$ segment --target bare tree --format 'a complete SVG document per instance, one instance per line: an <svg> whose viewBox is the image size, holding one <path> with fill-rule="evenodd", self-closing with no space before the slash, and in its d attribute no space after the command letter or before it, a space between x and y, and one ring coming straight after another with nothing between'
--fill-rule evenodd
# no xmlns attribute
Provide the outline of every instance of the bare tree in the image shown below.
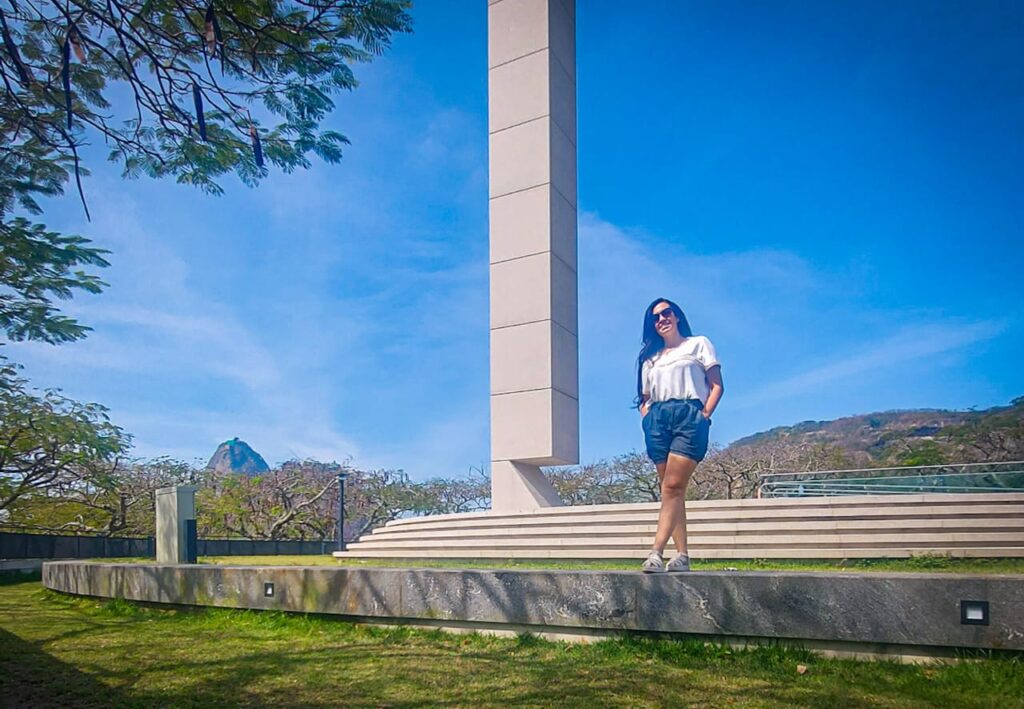
<svg viewBox="0 0 1024 709"><path fill-rule="evenodd" d="M802 441L796 442L773 439L746 446L731 446L724 449L714 447L698 469L693 482L693 496L699 499L733 499L757 496L762 475L777 473L838 469L849 467L850 463L842 449L835 445Z"/></svg>
<svg viewBox="0 0 1024 709"><path fill-rule="evenodd" d="M471 467L467 476L460 478L432 478L415 485L415 511L419 514L442 514L478 511L487 509L490 504L490 478L481 465L480 467Z"/></svg>
<svg viewBox="0 0 1024 709"><path fill-rule="evenodd" d="M206 536L232 536L253 539L287 539L294 529L309 525L322 530L325 525L317 522L324 516L325 504L320 504L336 486L337 472L348 471L346 466L308 461L293 461L258 476L248 476L235 473L217 473L210 471L208 483L200 492L198 501L198 524Z"/></svg>

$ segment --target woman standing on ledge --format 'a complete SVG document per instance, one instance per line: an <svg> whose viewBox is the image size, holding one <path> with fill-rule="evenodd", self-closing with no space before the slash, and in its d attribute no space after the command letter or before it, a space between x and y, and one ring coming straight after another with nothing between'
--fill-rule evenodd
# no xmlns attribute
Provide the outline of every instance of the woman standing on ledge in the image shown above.
<svg viewBox="0 0 1024 709"><path fill-rule="evenodd" d="M697 465L706 455L711 417L724 391L720 366L712 343L705 336L694 336L683 312L674 302L658 298L646 309L643 327L643 344L637 362L637 396L635 403L641 413L647 453L656 466L661 486L661 507L653 549L641 567L644 572L689 571L689 558L687 548L685 500L687 487ZM670 536L675 542L679 554L666 565L662 555Z"/></svg>

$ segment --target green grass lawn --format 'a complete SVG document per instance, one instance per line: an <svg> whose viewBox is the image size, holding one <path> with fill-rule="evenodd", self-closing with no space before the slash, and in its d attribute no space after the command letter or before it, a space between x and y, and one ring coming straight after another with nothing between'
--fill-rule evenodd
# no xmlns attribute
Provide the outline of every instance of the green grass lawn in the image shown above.
<svg viewBox="0 0 1024 709"><path fill-rule="evenodd" d="M627 638L588 644L551 643L529 636L503 638L356 625L324 617L218 609L188 611L144 608L121 601L102 601L60 595L43 589L38 581L0 575L0 706L169 706L274 705L280 707L332 705L370 706L682 706L945 706L1024 707L1024 662L1014 657L995 657L975 661L924 666L820 658L800 650L775 647L740 651L691 641Z"/></svg>
<svg viewBox="0 0 1024 709"><path fill-rule="evenodd" d="M756 570L888 572L929 572L979 574L1024 574L1024 558L976 559L933 556L919 556L905 559L879 559L826 561L782 560L765 560L693 561L693 570L735 570L752 571ZM490 568L513 569L622 570L637 571L641 561L538 561L504 560L376 559L357 560L351 559L339 560L329 556L304 555L300 556L244 556L200 557L199 563L238 565L305 565L351 567ZM153 562L148 560L133 559L128 561Z"/></svg>

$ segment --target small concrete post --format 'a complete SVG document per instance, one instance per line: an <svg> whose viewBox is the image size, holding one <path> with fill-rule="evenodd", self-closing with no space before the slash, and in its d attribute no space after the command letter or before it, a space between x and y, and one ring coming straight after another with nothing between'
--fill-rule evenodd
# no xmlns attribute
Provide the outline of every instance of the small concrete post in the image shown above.
<svg viewBox="0 0 1024 709"><path fill-rule="evenodd" d="M188 521L195 522L195 494L198 487L180 485L156 490L156 549L157 563L166 564L181 564L190 562L188 551Z"/></svg>

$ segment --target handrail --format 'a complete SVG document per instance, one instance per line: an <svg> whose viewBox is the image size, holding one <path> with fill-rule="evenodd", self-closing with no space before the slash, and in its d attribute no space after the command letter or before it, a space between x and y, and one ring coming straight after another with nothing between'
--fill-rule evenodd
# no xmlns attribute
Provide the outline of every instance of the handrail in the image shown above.
<svg viewBox="0 0 1024 709"><path fill-rule="evenodd" d="M842 474L858 472L866 472L900 470L921 470L978 467L1007 466L1021 466L1021 471L1024 471L1024 461L999 461L996 462L939 464L916 466L896 466L872 468L842 469L836 469L812 471L785 471L761 474L760 478L764 478L791 475L820 474Z"/></svg>
<svg viewBox="0 0 1024 709"><path fill-rule="evenodd" d="M838 470L767 473L759 476L757 497L790 497L871 494L890 494L930 492L946 493L961 492L1024 492L1024 461L975 463ZM1003 482L1003 476L1016 476L1021 479L1010 478ZM931 472L951 470L956 472Z"/></svg>

